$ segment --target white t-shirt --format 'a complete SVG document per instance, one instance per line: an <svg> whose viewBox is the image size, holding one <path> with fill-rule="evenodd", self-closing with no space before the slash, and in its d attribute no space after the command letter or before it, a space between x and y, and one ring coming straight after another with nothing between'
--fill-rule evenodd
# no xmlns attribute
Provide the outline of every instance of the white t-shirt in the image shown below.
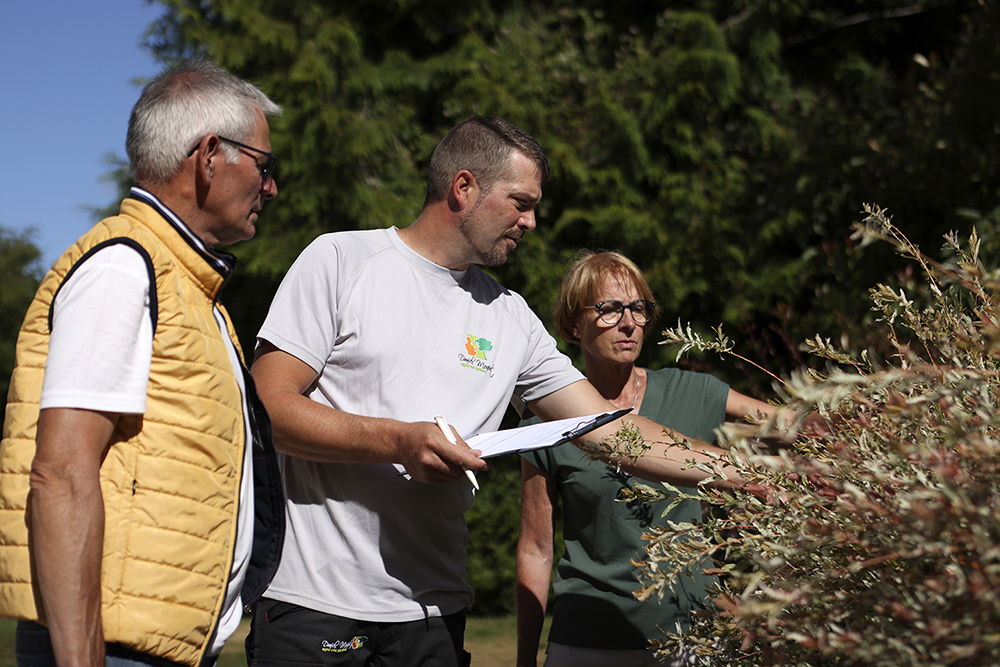
<svg viewBox="0 0 1000 667"><path fill-rule="evenodd" d="M113 244L89 256L62 285L54 301L52 327L39 408L75 408L123 414L141 414L145 412L147 388L151 362L153 333L150 315L150 283L145 261L138 251L126 244ZM245 450L244 473L240 489L239 514L234 559L222 612L208 654L214 655L220 652L226 640L237 628L242 617L241 587L248 567L253 535L252 448L248 445ZM234 372L244 398L245 433L252 434L240 361L231 342L221 313L215 308L215 315L227 343Z"/></svg>
<svg viewBox="0 0 1000 667"><path fill-rule="evenodd" d="M302 253L283 280L258 337L308 364L320 375L307 396L322 404L351 414L428 422L443 415L464 438L497 429L513 394L528 402L583 379L521 297L496 283L475 266L455 272L428 261L401 242L395 229L326 234L318 238ZM391 464L321 463L281 455L287 509L286 535L281 563L266 596L358 620L402 622L452 613L471 607L472 591L466 581L466 529L463 514L472 502L472 485L465 479L437 486L404 479Z"/></svg>
<svg viewBox="0 0 1000 667"><path fill-rule="evenodd" d="M85 409L127 414L144 414L152 348L152 325L150 317L149 279L145 261L133 247L116 243L101 250L90 257L63 283L56 296L53 309L53 322L40 402L40 409L60 407Z"/></svg>

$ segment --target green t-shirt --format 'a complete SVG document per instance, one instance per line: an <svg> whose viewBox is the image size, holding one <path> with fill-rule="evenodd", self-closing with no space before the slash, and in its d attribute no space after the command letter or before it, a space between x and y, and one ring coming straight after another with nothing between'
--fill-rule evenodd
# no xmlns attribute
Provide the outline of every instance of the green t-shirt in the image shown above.
<svg viewBox="0 0 1000 667"><path fill-rule="evenodd" d="M645 483L600 462L590 462L576 446L565 444L557 447L524 453L525 459L554 478L563 509L565 554L558 563L554 588L555 596L549 641L572 646L607 649L645 649L648 639L662 636L658 628L674 631L676 622L684 629L688 628L692 609L702 607L713 577L683 578L675 593L668 590L662 601L639 602L631 594L638 588L637 571L630 560L645 557L643 534L651 525L701 520L701 504L687 499L661 518L669 500L652 505L618 502L622 487ZM729 385L709 375L670 368L647 372L647 385L639 414L687 436L715 442L714 429L723 424Z"/></svg>

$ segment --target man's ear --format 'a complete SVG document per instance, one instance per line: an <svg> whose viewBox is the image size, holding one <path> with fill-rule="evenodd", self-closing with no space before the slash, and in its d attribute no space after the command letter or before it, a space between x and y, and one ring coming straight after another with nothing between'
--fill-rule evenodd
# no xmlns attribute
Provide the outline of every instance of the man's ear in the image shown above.
<svg viewBox="0 0 1000 667"><path fill-rule="evenodd" d="M199 206L203 206L207 199L211 182L218 167L225 158L221 149L221 142L216 135L207 135L192 155L195 159L194 185L196 200Z"/></svg>
<svg viewBox="0 0 1000 667"><path fill-rule="evenodd" d="M196 167L196 174L200 181L205 182L210 182L214 176L216 170L225 158L222 149L222 144L217 135L211 134L203 138L202 142L195 154L197 158Z"/></svg>
<svg viewBox="0 0 1000 667"><path fill-rule="evenodd" d="M449 194L449 200L450 206L453 210L458 211L464 210L472 207L479 200L479 187L478 182L470 171L466 170L461 170L454 175Z"/></svg>

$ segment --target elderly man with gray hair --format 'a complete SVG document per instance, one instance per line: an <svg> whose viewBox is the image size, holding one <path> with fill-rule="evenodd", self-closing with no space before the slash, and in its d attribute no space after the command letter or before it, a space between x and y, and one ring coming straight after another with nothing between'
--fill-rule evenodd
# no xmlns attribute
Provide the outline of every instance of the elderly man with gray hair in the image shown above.
<svg viewBox="0 0 1000 667"><path fill-rule="evenodd" d="M234 257L213 248L251 238L263 202L277 195L267 119L282 110L257 88L206 61L191 61L161 73L146 86L131 115L126 145L135 186L117 214L100 222L63 253L43 279L20 330L0 446L0 615L17 619L17 665L214 665L225 641L238 626L244 608L266 589L278 564L284 529L282 500L268 417L259 401L232 324L218 297L234 268Z"/></svg>

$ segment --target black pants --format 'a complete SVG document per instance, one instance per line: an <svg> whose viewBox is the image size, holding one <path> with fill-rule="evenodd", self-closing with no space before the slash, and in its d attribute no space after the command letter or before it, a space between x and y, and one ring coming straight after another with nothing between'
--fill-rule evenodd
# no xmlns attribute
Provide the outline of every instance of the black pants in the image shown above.
<svg viewBox="0 0 1000 667"><path fill-rule="evenodd" d="M465 612L409 622L390 623L359 621L323 613L293 604L262 598L255 607L250 632L246 641L248 665L260 667L309 667L313 666L392 667L468 667L471 657L464 649Z"/></svg>

